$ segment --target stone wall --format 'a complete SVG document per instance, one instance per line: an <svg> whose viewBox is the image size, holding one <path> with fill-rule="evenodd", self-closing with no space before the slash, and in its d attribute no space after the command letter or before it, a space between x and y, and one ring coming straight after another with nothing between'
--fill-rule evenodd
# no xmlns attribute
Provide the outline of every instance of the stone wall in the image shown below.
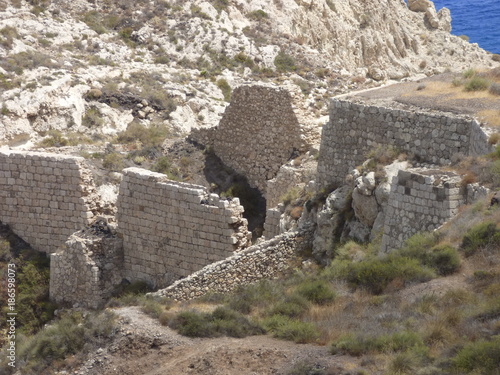
<svg viewBox="0 0 500 375"><path fill-rule="evenodd" d="M461 188L461 178L453 173L448 173L437 170L410 169L405 171L400 170L397 176L392 180L391 190L387 204L382 242L382 251L387 251L401 247L406 239L421 231L432 231L457 214L459 206L465 202L467 193L465 189Z"/></svg>
<svg viewBox="0 0 500 375"><path fill-rule="evenodd" d="M164 296L178 300L187 300L201 296L207 293L224 293L231 292L239 286L249 284L265 278L271 278L290 267L291 261L296 256L296 252L307 242L307 236L296 232L287 232L263 243L253 246L228 258L210 265L187 277L176 282L167 288L153 294L160 296Z"/></svg>
<svg viewBox="0 0 500 375"><path fill-rule="evenodd" d="M99 308L103 306L116 287L122 281L123 267L123 246L121 238L114 236L105 225L97 223L92 226L73 234L61 248L55 253L51 254L50 297L54 302L76 306L83 306L89 308Z"/></svg>
<svg viewBox="0 0 500 375"><path fill-rule="evenodd" d="M358 102L342 100L333 100L330 109L330 122L324 126L318 165L318 184L320 189L330 185L340 185L349 171L364 162L367 158L368 152L379 146L393 146L397 149L412 154L423 162L442 165L449 164L454 154L471 155L480 155L489 152L490 148L487 142L487 136L480 127L478 122L469 118L440 112L426 112L401 106L400 108L390 108Z"/></svg>
<svg viewBox="0 0 500 375"><path fill-rule="evenodd" d="M118 232L123 235L124 249L124 275L131 280L144 280L156 287L165 287L181 277L185 277L211 263L223 259L248 246L251 236L247 229L247 221L242 217L243 209L237 198L230 201L221 199L215 194L209 195L205 187L168 180L165 175L137 168L124 169L124 174L117 203L118 210L117 214Z"/></svg>
<svg viewBox="0 0 500 375"><path fill-rule="evenodd" d="M280 222L283 207L281 205L276 208L271 208L266 211L266 218L264 226L264 234L265 238L270 239L280 234L281 233Z"/></svg>
<svg viewBox="0 0 500 375"><path fill-rule="evenodd" d="M0 221L4 224L8 224L14 232L31 245L34 249L48 253L55 252L58 246L63 245L70 235L90 223L92 219L98 210L98 201L90 171L85 167L83 158L45 153L2 151L0 155Z"/></svg>
<svg viewBox="0 0 500 375"><path fill-rule="evenodd" d="M275 177L280 167L293 157L307 150L308 145L320 132L312 125L307 127L298 120L304 121L303 116L294 112L293 98L289 90L272 86L256 86L244 85L233 90L231 103L227 108L218 126L208 129L193 130L189 139L213 149L216 155L220 157L223 162L247 178L251 186L258 188L264 195L266 191L266 181Z"/></svg>

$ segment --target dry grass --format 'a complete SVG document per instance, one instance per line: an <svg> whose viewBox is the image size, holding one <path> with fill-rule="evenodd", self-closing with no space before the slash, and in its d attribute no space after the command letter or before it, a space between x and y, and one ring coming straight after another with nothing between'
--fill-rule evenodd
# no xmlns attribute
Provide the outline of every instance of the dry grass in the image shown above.
<svg viewBox="0 0 500 375"><path fill-rule="evenodd" d="M477 113L479 120L486 123L490 126L495 127L500 127L500 110L495 110L489 109L491 110L484 110Z"/></svg>
<svg viewBox="0 0 500 375"><path fill-rule="evenodd" d="M468 92L464 91L463 86L454 86L452 83L444 81L435 81L427 83L425 88L421 90L415 91L405 94L405 96L417 96L436 97L440 103L446 102L447 100L462 99L485 99L498 100L498 96L492 94L486 90L482 91L470 91Z"/></svg>

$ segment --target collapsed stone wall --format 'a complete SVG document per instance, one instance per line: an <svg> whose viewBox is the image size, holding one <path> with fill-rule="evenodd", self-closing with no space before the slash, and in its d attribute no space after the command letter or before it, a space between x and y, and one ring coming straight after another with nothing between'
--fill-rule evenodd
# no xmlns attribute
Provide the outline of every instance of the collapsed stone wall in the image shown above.
<svg viewBox="0 0 500 375"><path fill-rule="evenodd" d="M8 224L14 232L25 240L36 250L48 253L56 251L57 247L65 243L70 235L90 223L92 219L99 209L97 196L91 173L85 166L83 158L70 156L45 153L27 152L0 151L0 221L4 224Z"/></svg>
<svg viewBox="0 0 500 375"><path fill-rule="evenodd" d="M467 190L461 187L461 178L457 174L434 170L411 169L406 171L400 170L397 176L392 181L391 190L387 204L382 241L382 251L387 251L401 247L406 239L421 231L432 231L457 214L459 206L466 202Z"/></svg>
<svg viewBox="0 0 500 375"><path fill-rule="evenodd" d="M296 105L290 90L274 86L254 85L243 85L233 90L231 103L227 108L218 126L208 129L193 130L189 138L194 141L211 148L223 162L247 178L251 186L259 189L264 195L266 191L266 181L275 177L280 167L293 157L298 156L299 152L305 152L308 145L319 135L317 127L310 123L305 124L304 115L295 112Z"/></svg>
<svg viewBox="0 0 500 375"><path fill-rule="evenodd" d="M105 223L98 221L93 225L74 233L56 253L51 254L50 297L54 302L76 306L82 306L90 308L101 308L122 280L123 268L123 246L122 239L111 232Z"/></svg>
<svg viewBox="0 0 500 375"><path fill-rule="evenodd" d="M442 165L449 164L453 156L457 154L468 155L481 155L490 151L487 141L487 136L476 120L446 113L437 113L405 108L391 108L346 100L332 100L330 108L330 121L324 126L321 143L318 165L318 185L320 189L330 185L340 185L349 171L359 165L367 159L367 154L378 146L392 146L401 151L410 153L423 162Z"/></svg>
<svg viewBox="0 0 500 375"><path fill-rule="evenodd" d="M247 285L265 278L271 278L289 268L292 260L296 257L297 251L308 243L308 234L296 232L289 232L280 235L270 240L248 248L221 261L209 265L187 277L176 282L167 288L153 294L163 296L182 301L202 296L209 292L214 293L226 293L235 290L238 286Z"/></svg>
<svg viewBox="0 0 500 375"><path fill-rule="evenodd" d="M243 209L237 198L230 201L221 199L215 194L209 194L204 187L169 180L165 175L137 168L124 169L124 174L117 203L117 212L118 232L122 234L124 247L124 276L132 280L144 280L156 287L165 287L181 277L185 277L209 264L227 257L249 245L251 234L247 229L247 220L242 217Z"/></svg>

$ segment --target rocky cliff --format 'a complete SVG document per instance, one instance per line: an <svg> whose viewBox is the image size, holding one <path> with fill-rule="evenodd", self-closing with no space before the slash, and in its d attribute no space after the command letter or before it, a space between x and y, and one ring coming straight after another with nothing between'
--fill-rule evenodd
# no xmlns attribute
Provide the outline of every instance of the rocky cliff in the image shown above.
<svg viewBox="0 0 500 375"><path fill-rule="evenodd" d="M445 8L437 12L432 2L426 0L410 1L409 6L401 0L240 0L138 1L133 3L123 0L112 1L10 0L0 6L0 139L13 145L40 140L51 128L94 137L111 136L123 130L134 120L147 124L164 124L180 132L186 132L193 128L217 125L232 89L244 82L265 80L296 85L302 90L310 110L319 118L327 113L324 99L332 94L390 79L397 79L422 73L428 75L446 70L459 70L473 66L488 66L494 63L489 53L450 34L450 14Z"/></svg>

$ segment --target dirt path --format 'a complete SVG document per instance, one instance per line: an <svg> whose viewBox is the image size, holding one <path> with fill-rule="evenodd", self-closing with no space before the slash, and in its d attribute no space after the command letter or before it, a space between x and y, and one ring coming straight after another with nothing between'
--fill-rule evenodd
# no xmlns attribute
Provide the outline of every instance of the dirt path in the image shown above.
<svg viewBox="0 0 500 375"><path fill-rule="evenodd" d="M357 360L350 357L330 354L327 347L308 344L298 344L274 339L268 336L254 336L241 339L225 337L208 339L196 338L192 339L181 336L169 328L160 325L158 321L143 314L138 307L124 307L113 310L119 316L119 333L112 344L98 350L91 354L85 364L72 374L85 375L111 375L115 374L126 375L176 375L180 374L209 375L249 375L286 374L299 363L307 362L319 369L325 369L332 374L356 374L360 368Z"/></svg>

